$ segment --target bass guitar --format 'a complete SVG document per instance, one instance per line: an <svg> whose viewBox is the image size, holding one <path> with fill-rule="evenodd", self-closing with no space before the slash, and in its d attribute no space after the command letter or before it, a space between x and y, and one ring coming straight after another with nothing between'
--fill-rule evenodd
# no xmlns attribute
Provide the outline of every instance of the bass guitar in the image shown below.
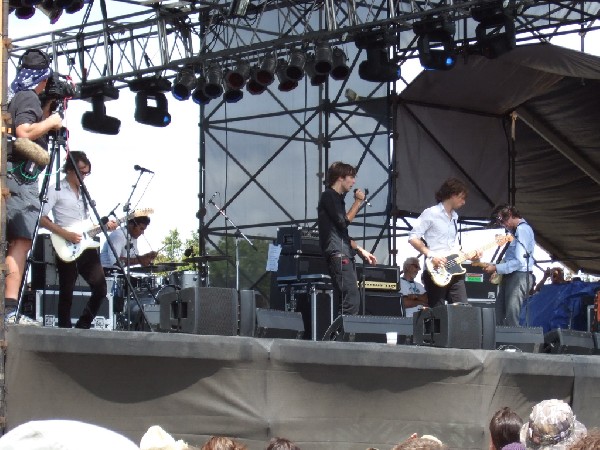
<svg viewBox="0 0 600 450"><path fill-rule="evenodd" d="M58 257L65 262L70 262L75 261L87 248L98 248L100 244L95 238L101 231L101 227L97 225L89 229L85 229L85 224L78 224L64 228L67 230L83 235L80 243L74 243L67 240L56 234L51 234L51 241L54 249ZM149 208L137 210L118 220L119 223L125 221L138 217L147 216L153 213L153 209Z"/></svg>
<svg viewBox="0 0 600 450"><path fill-rule="evenodd" d="M446 264L435 267L431 258L426 258L426 265L427 269L431 275L432 279L436 285L443 287L449 284L453 276L463 274L467 271L461 264L465 261L474 257L479 251L483 251L496 246L501 246L513 240L515 238L510 234L505 235L497 235L494 241L489 243L478 249L469 253L452 254L446 255Z"/></svg>

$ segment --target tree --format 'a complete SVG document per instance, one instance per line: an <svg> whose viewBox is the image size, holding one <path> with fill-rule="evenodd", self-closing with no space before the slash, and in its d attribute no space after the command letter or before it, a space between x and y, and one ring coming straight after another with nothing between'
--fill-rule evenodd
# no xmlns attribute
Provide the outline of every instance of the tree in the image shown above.
<svg viewBox="0 0 600 450"><path fill-rule="evenodd" d="M162 251L155 260L156 265L162 262L179 262L183 253L182 248L182 242L178 230L174 229L169 231L168 235L163 239L162 244Z"/></svg>

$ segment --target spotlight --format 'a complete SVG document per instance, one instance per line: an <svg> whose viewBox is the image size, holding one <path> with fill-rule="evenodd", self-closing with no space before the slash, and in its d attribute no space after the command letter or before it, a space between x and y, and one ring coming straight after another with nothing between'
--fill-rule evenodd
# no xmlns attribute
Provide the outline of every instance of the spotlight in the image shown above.
<svg viewBox="0 0 600 450"><path fill-rule="evenodd" d="M244 61L239 61L237 64L235 69L229 71L225 74L224 79L226 86L229 90L241 90L249 76L250 66L248 62Z"/></svg>
<svg viewBox="0 0 600 450"><path fill-rule="evenodd" d="M225 91L223 95L223 99L228 103L235 103L239 101L243 98L243 91L240 89L233 88L229 86L226 86Z"/></svg>
<svg viewBox="0 0 600 450"><path fill-rule="evenodd" d="M174 82L172 88L172 94L174 98L181 101L186 100L190 97L192 90L196 87L196 78L192 69L190 68L182 68L177 74Z"/></svg>
<svg viewBox="0 0 600 450"><path fill-rule="evenodd" d="M277 68L277 58L273 55L266 55L263 59L260 68L256 69L255 77L255 81L259 83L264 86L270 85L274 80L275 76L275 72Z"/></svg>
<svg viewBox="0 0 600 450"><path fill-rule="evenodd" d="M35 13L35 8L31 6L22 6L15 8L15 16L19 19L23 19L25 20L31 18Z"/></svg>
<svg viewBox="0 0 600 450"><path fill-rule="evenodd" d="M136 109L134 114L134 118L138 123L158 127L165 127L171 123L171 116L168 111L168 103L165 94L161 92L151 91L141 91L136 94Z"/></svg>
<svg viewBox="0 0 600 450"><path fill-rule="evenodd" d="M328 74L326 73L319 73L316 69L317 63L314 55L309 55L306 62L305 69L307 76L310 80L312 86L318 86L322 84L327 80Z"/></svg>
<svg viewBox="0 0 600 450"><path fill-rule="evenodd" d="M361 79L373 82L392 82L397 81L400 77L400 70L396 61L390 60L389 47L395 43L395 36L384 31L370 31L358 34L355 38L355 44L360 49L365 49L367 54L367 59L359 64L359 75Z"/></svg>
<svg viewBox="0 0 600 450"><path fill-rule="evenodd" d="M427 70L448 70L455 66L456 60L456 53L455 44L453 36L455 29L454 23L448 21L442 18L436 19L427 19L413 24L413 30L418 37L417 46L419 54L419 59L423 68Z"/></svg>
<svg viewBox="0 0 600 450"><path fill-rule="evenodd" d="M209 99L214 99L222 95L223 91L222 82L223 78L221 68L217 65L210 65L206 72L206 80L204 88L204 93Z"/></svg>
<svg viewBox="0 0 600 450"><path fill-rule="evenodd" d="M50 20L50 24L55 24L59 19L62 14L63 10L61 7L57 6L55 1L51 0L44 0L39 4L35 7L45 14Z"/></svg>
<svg viewBox="0 0 600 450"><path fill-rule="evenodd" d="M166 79L158 77L150 77L146 78L139 78L128 83L131 91L136 93L136 100L135 98L136 107L134 115L134 119L139 123L157 127L165 127L171 123L171 116L168 111L168 103L164 92L171 90L171 83Z"/></svg>
<svg viewBox="0 0 600 450"><path fill-rule="evenodd" d="M333 67L333 62L332 51L331 46L327 43L322 43L315 44L314 55L314 68L317 74L328 75L331 71Z"/></svg>
<svg viewBox="0 0 600 450"><path fill-rule="evenodd" d="M350 70L347 64L347 58L344 52L339 48L335 47L333 50L332 61L332 68L330 74L331 78L335 80L344 80L349 76Z"/></svg>
<svg viewBox="0 0 600 450"><path fill-rule="evenodd" d="M242 17L246 16L247 9L249 5L250 1L248 0L233 0L230 5L229 14L230 17Z"/></svg>
<svg viewBox="0 0 600 450"><path fill-rule="evenodd" d="M476 37L480 52L484 56L490 59L494 59L503 54L508 52L516 47L516 34L514 20L513 16L508 9L504 8L502 2L493 2L474 7L471 10L473 20L480 22L476 28Z"/></svg>
<svg viewBox="0 0 600 450"><path fill-rule="evenodd" d="M266 86L260 82L258 78L258 74L261 70L257 67L253 67L250 72L250 77L246 85L246 90L252 95L257 95L262 94L266 90Z"/></svg>
<svg viewBox="0 0 600 450"><path fill-rule="evenodd" d="M82 9L84 4L84 0L55 0L56 6L65 10L66 13L71 14L77 12Z"/></svg>
<svg viewBox="0 0 600 450"><path fill-rule="evenodd" d="M80 85L80 94L82 99L91 99L92 107L92 111L85 112L82 116L81 123L83 129L95 133L110 135L115 135L119 133L121 123L119 119L106 115L105 101L107 101L119 98L119 90L108 84L93 84L91 85Z"/></svg>
<svg viewBox="0 0 600 450"><path fill-rule="evenodd" d="M304 76L304 68L306 61L306 53L300 49L296 49L291 52L286 70L286 74L289 79L296 81L300 81Z"/></svg>
<svg viewBox="0 0 600 450"><path fill-rule="evenodd" d="M298 81L289 78L287 74L288 64L285 60L279 58L276 71L278 80L279 81L278 90L284 92L288 92L294 89L298 86Z"/></svg>
<svg viewBox="0 0 600 450"><path fill-rule="evenodd" d="M206 95L204 91L206 83L205 77L199 77L197 80L196 87L192 93L192 99L195 103L199 105L203 105L208 104L212 99Z"/></svg>

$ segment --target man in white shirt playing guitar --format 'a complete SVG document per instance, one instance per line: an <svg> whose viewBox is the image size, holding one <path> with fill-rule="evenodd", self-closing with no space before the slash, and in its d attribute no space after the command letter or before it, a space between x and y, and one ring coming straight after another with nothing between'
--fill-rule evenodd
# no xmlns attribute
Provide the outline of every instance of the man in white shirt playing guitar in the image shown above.
<svg viewBox="0 0 600 450"><path fill-rule="evenodd" d="M455 178L450 178L444 182L435 195L438 204L424 210L418 219L413 229L410 233L408 241L415 249L426 256L429 261L428 267L441 267L447 264L446 255L453 253L461 253L456 244L458 229L457 225L458 217L456 210L465 205L468 189L465 183ZM422 278L430 307L441 305L446 301L450 303L467 302L467 295L463 275L452 276L448 284L441 286L435 283L429 270L424 270ZM426 241L427 245L422 240Z"/></svg>
<svg viewBox="0 0 600 450"><path fill-rule="evenodd" d="M43 211L40 225L66 241L67 243L78 244L77 251L73 253L74 260L65 261L58 257L56 261L59 279L58 326L62 328L71 328L71 308L73 297L73 293L78 274L88 283L91 289L91 296L75 326L77 328L89 329L102 303L107 297L107 287L104 273L97 250L97 246L86 248L86 236L83 231L89 227L90 207L81 189L74 165L75 163L82 179L91 173L91 164L85 153L80 151L70 151L63 168L65 176L60 183L60 191L51 186L48 191L47 201L43 206ZM110 221L105 226L110 230L114 230L117 226L116 222ZM53 216L54 222L48 216L51 211Z"/></svg>

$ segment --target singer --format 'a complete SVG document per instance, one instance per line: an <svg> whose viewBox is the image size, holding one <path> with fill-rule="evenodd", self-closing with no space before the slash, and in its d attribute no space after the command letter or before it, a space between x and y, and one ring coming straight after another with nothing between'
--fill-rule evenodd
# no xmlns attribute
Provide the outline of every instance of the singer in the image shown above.
<svg viewBox="0 0 600 450"><path fill-rule="evenodd" d="M329 272L332 279L335 299L339 307L340 314L358 314L360 306L360 298L355 267L354 255L358 254L366 263L373 264L378 263L376 257L361 247L349 236L348 227L358 212L365 198L364 192L359 189L354 190L354 201L349 210L345 211L345 196L355 184L356 170L353 166L342 162L334 162L329 168L327 174L327 186L321 196L318 206L318 225L321 251L326 259Z"/></svg>
<svg viewBox="0 0 600 450"><path fill-rule="evenodd" d="M435 194L437 205L425 209L419 217L409 236L408 242L420 253L425 255L433 264L435 268L447 264L446 255L458 252L462 253L460 247L457 243L458 227L457 228L458 215L456 211L466 203L468 189L465 183L455 178L448 178ZM468 302L464 278L464 274L453 276L451 281L445 286L437 286L428 270L423 270L422 281L427 293L429 306L433 307L443 304L445 300L449 303Z"/></svg>
<svg viewBox="0 0 600 450"><path fill-rule="evenodd" d="M501 226L514 233L515 238L511 241L504 255L503 262L496 264L490 264L486 266L485 271L490 274L497 273L503 275L496 301L496 325L519 326L519 316L524 299L528 296L533 283L532 271L533 267L533 253L535 246L535 239L533 229L522 217L516 207L504 204L496 207L492 213L492 223Z"/></svg>
<svg viewBox="0 0 600 450"><path fill-rule="evenodd" d="M44 154L34 154L40 150L45 153L47 146L46 136L48 132L62 128L62 120L58 114L50 114L50 102L42 105L39 96L45 91L47 82L52 73L47 55L40 50L30 49L25 52L20 60L16 77L10 85L8 95L8 111L12 118L13 132L17 138L30 139L35 145L29 147L33 154L28 158L26 152L9 151L7 157L7 185L10 195L6 201L7 226L6 231L8 246L6 257L7 271L5 282L5 303L7 315L15 314L18 303L19 292L25 267L27 255L32 245L36 224L40 209L38 194L37 176L43 168L31 161Z"/></svg>
<svg viewBox="0 0 600 450"><path fill-rule="evenodd" d="M80 151L71 151L63 167L64 177L60 183L60 191L52 187L48 190L48 201L44 206L40 225L66 241L80 244L83 250L74 261L66 262L56 257L56 264L59 280L58 326L62 328L71 328L71 310L74 287L79 273L91 288L91 296L75 326L77 328L89 329L103 301L107 299L107 289L105 277L95 245L86 241L81 233L73 230L83 230L90 217L87 201L81 189L79 180L75 171L74 161L80 174L83 178L91 174L91 164L85 153ZM116 229L117 225L115 221L109 221L105 226L110 230ZM48 217L51 212L54 222Z"/></svg>

